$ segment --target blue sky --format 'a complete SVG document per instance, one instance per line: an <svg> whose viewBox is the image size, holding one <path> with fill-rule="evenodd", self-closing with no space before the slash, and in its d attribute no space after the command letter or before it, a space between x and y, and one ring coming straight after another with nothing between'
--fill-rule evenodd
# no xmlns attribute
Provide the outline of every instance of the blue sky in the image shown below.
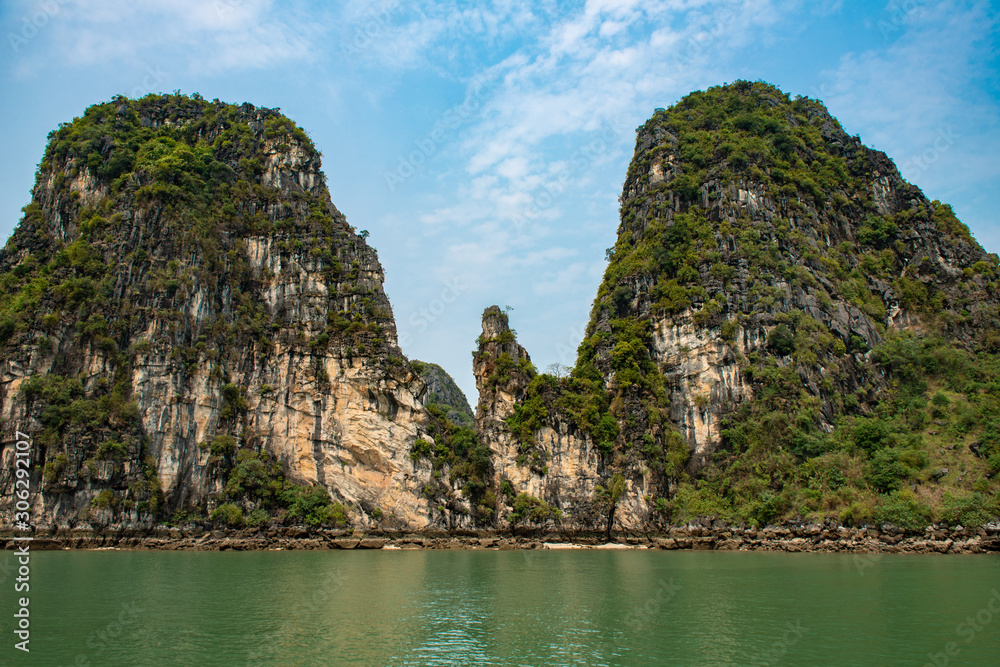
<svg viewBox="0 0 1000 667"><path fill-rule="evenodd" d="M668 107L688 92L739 79L765 79L789 93L822 99L849 132L893 158L905 177L933 197L950 203L988 251L1000 251L1000 90L997 3L964 1L756 0L646 0L431 2L389 0L334 2L250 0L4 0L0 6L0 74L4 91L0 114L0 236L9 237L27 201L49 130L116 94L182 91L233 102L280 108L307 131L322 152L333 201L379 252L404 351L408 356L442 364L476 405L470 355L485 306L512 306L511 322L540 370L554 363L571 365L618 226L617 200L634 146L635 130L659 107Z"/></svg>

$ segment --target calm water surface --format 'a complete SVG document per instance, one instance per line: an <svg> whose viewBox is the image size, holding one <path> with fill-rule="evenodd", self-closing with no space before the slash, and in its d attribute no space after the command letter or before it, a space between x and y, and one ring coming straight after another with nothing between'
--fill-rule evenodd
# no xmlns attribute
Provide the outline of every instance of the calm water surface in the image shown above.
<svg viewBox="0 0 1000 667"><path fill-rule="evenodd" d="M639 551L327 551L321 552L34 552L31 557L31 654L13 650L12 615L15 610L11 553L2 555L4 637L0 661L12 665L601 665L928 665L965 665L1000 666L1000 596L989 610L990 596L1000 589L1000 558L992 556L887 556Z"/></svg>

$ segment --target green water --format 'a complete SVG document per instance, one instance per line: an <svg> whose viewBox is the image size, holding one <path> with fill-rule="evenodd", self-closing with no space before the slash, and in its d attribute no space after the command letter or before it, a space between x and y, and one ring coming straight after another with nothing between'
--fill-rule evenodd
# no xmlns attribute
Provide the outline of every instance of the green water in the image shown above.
<svg viewBox="0 0 1000 667"><path fill-rule="evenodd" d="M930 655L938 654L937 665L1000 665L1000 598L989 607L991 591L1000 589L1000 557L884 556L638 551L327 551L321 552L36 552L31 555L30 655L13 649L12 620L16 605L10 552L2 560L3 665L615 665L933 665Z"/></svg>

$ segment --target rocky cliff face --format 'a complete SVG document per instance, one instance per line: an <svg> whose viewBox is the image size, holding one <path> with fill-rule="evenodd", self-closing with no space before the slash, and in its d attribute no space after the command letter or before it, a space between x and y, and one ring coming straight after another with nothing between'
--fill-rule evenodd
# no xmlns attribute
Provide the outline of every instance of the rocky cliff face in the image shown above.
<svg viewBox="0 0 1000 667"><path fill-rule="evenodd" d="M425 434L424 385L401 353L377 255L331 203L317 152L303 132L277 111L175 96L150 97L98 105L52 134L25 217L0 256L5 292L15 296L4 308L0 411L4 465L0 482L8 499L13 490L10 459L17 429L32 435L37 488L32 507L34 523L145 525L179 510L187 517L211 512L224 500L250 511L278 498L267 493L267 461L280 463L289 484L320 485L342 504L356 525L378 520L418 527L431 523L429 500L420 493L431 471L419 471L410 456L413 441ZM10 501L2 516L10 521Z"/></svg>
<svg viewBox="0 0 1000 667"><path fill-rule="evenodd" d="M694 513L764 521L796 506L818 509L795 497L804 474L797 466L815 456L814 466L870 471L908 448L922 451L922 437L880 439L881 453L834 455L866 441L858 433L881 418L880 433L908 427L907 417L873 417L877 405L882 414L906 413L904 394L916 392L915 405L926 406L927 383L942 382L934 365L903 376L887 345L911 346L922 335L965 355L996 354L1000 321L997 256L986 254L947 206L930 200L901 178L891 160L847 134L818 101L790 97L768 84L739 82L688 96L668 110L660 110L638 131L635 151L621 195L621 226L570 378L536 376L496 310L487 310L475 369L481 397L476 422L512 480L551 503L564 503L571 488L577 510L598 481L618 472L628 480L622 524L653 526ZM896 460L893 474L918 479L927 453L912 455L916 469ZM862 477L855 479L859 493L898 487ZM725 463L693 479L723 448ZM566 484L566 474L589 481ZM840 495L828 509L839 511Z"/></svg>
<svg viewBox="0 0 1000 667"><path fill-rule="evenodd" d="M767 374L778 369L815 399L817 430L831 432L845 397L865 389L885 389L885 377L865 357L890 331L930 326L966 346L998 325L998 297L992 277L997 257L987 255L945 205L927 200L919 189L903 181L891 160L847 134L820 103L804 98L792 99L771 86L741 82L687 97L668 111L660 111L638 131L636 150L622 193L622 219L613 258L599 294L589 335L595 346L594 362L612 385L615 381L613 350L619 339L610 323L617 317L649 323L648 351L664 378L671 420L692 448L691 470L700 469L720 443L723 418L773 384Z"/></svg>

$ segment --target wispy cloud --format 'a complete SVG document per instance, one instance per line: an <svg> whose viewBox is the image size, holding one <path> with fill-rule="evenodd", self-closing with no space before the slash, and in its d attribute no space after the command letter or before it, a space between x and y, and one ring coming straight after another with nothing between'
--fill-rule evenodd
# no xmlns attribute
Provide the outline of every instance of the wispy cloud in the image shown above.
<svg viewBox="0 0 1000 667"><path fill-rule="evenodd" d="M476 257L485 270L501 273L518 265L511 257L535 250L537 243L552 244L576 233L574 225L561 224L559 231L549 228L553 221L564 221L565 207L575 208L595 195L594 179L619 181L632 150L633 128L655 108L707 81L716 81L719 58L751 39L760 39L783 19L774 1L750 0L737 4L696 0L648 3L631 0L591 0L575 11L555 17L537 38L493 66L491 73L502 82L482 105L480 117L464 131L458 159L464 160L466 183L456 186L456 199L475 204L439 206L421 216L427 224L465 226L475 220L487 236L462 243L462 252ZM579 290L568 276L581 274L579 268L538 288L546 293ZM604 226L612 231L617 223L611 218ZM509 223L520 220L514 233L510 233Z"/></svg>
<svg viewBox="0 0 1000 667"><path fill-rule="evenodd" d="M547 313L534 323L543 327L587 310L604 265L594 243L613 241L615 184L620 184L633 148L633 131L656 107L665 106L693 90L754 74L748 55L800 34L809 21L828 20L844 11L840 0L809 4L791 0L745 0L737 3L708 0L674 0L653 3L595 0L552 16L522 44L487 69L496 84L485 98L477 100L477 114L460 130L458 144L449 156L450 177L438 183L437 197L452 187L445 204L422 207L419 218L438 237L460 234L461 239L448 246L445 260L475 276L469 295L502 292L507 285L511 300L542 302L529 308ZM944 2L908 16L892 40L880 40L868 51L846 55L835 72L829 72L824 96L849 129L901 161L925 150L949 124L992 127L1000 117L990 97L975 93L977 80L991 61L985 45L996 26L985 3ZM988 173L995 173L997 140L955 145L926 181L967 179L970 164L981 162ZM600 153L575 162L580 149L603 135L606 144ZM546 256L545 248L575 248L573 255Z"/></svg>
<svg viewBox="0 0 1000 667"><path fill-rule="evenodd" d="M470 69L486 67L497 52L504 52L542 29L554 10L545 3L534 3L523 0L494 0L484 3L403 2L399 0L374 0L349 2L342 13L338 33L354 63L389 71L430 70L446 78L460 77Z"/></svg>
<svg viewBox="0 0 1000 667"><path fill-rule="evenodd" d="M276 5L272 0L149 0L139 3L123 3L116 0L60 0L50 23L39 34L39 48L27 50L17 62L15 73L22 77L37 74L51 68L107 66L138 59L168 61L175 70L185 69L193 74L222 72L270 67L292 60L310 59L322 34L317 27L315 12L295 3Z"/></svg>

